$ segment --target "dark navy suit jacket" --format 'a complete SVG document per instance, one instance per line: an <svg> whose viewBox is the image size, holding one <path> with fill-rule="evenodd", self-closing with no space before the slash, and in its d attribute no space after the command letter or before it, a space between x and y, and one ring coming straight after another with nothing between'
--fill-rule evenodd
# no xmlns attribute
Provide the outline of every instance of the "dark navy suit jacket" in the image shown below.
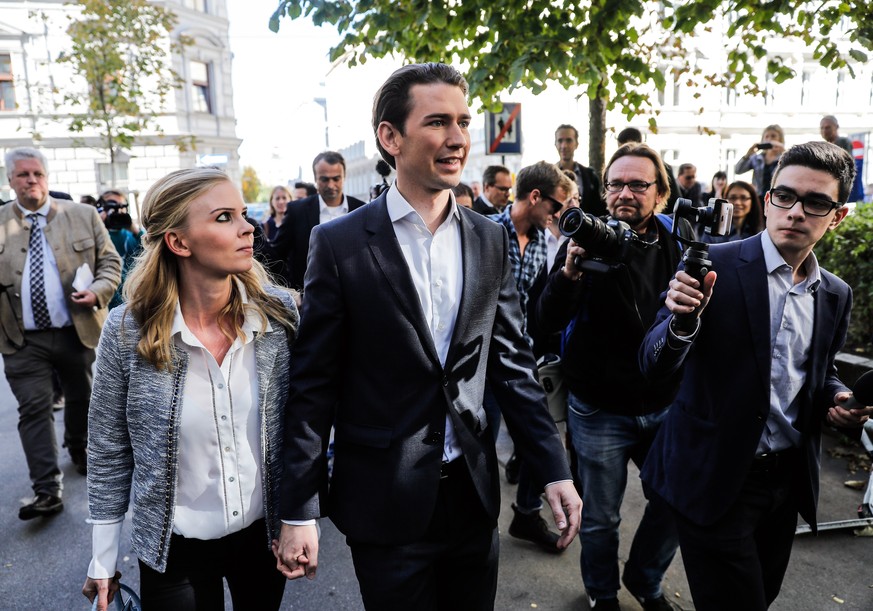
<svg viewBox="0 0 873 611"><path fill-rule="evenodd" d="M702 313L699 332L689 348L673 348L667 341L671 313L663 306L640 351L641 369L648 377L667 376L685 367L679 392L644 464L641 475L646 483L690 521L707 527L722 517L736 500L752 464L769 411L771 347L768 282L760 234L742 241L711 246L710 258L718 275L711 300ZM801 432L802 469L796 473L800 515L813 526L819 489L820 437L822 423L837 391L848 390L838 377L833 359L845 340L852 298L848 284L822 269L821 283L815 294L814 327L807 365L806 382L800 392L800 407L796 426Z"/></svg>
<svg viewBox="0 0 873 611"><path fill-rule="evenodd" d="M535 363L521 331L521 311L508 256L508 237L503 227L466 208L459 207L463 265L463 288L450 348L442 366L390 219L384 194L366 206L313 230L299 333L292 352L290 393L286 416L281 515L283 519L308 519L328 514L339 529L355 542L394 545L419 540L425 533L434 510L440 483L446 413L451 417L469 471L486 512L497 523L500 494L494 440L481 404L486 375L516 444L540 484L571 478L557 430L548 413L545 395L534 377ZM335 455L329 493L324 451L331 425L335 425Z"/></svg>
<svg viewBox="0 0 873 611"><path fill-rule="evenodd" d="M287 283L291 288L300 289L303 285L306 268L310 236L312 229L319 224L320 210L319 196L317 194L298 201L288 203L283 221L271 243L268 253L272 258L284 261L285 269L282 273ZM350 212L364 205L363 201L350 196L346 196Z"/></svg>

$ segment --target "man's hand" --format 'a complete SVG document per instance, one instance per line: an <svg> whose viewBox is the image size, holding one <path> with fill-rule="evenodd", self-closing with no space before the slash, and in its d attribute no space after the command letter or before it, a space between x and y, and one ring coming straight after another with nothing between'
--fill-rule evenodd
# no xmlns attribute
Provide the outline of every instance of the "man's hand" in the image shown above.
<svg viewBox="0 0 873 611"><path fill-rule="evenodd" d="M74 303L81 306L90 308L97 306L98 301L95 293L87 289L80 291L71 294L71 298Z"/></svg>
<svg viewBox="0 0 873 611"><path fill-rule="evenodd" d="M115 596L119 589L120 572L116 572L113 578L94 579L87 577L82 589L82 593L92 604L97 597L97 611L107 611L109 603L113 601Z"/></svg>
<svg viewBox="0 0 873 611"><path fill-rule="evenodd" d="M545 497L552 511L556 526L562 535L556 544L559 549L566 549L578 533L581 520L582 501L571 481L563 481L547 485L545 489Z"/></svg>
<svg viewBox="0 0 873 611"><path fill-rule="evenodd" d="M688 314L697 311L698 316L706 306L711 296L716 279L716 273L712 270L705 276L702 291L699 282L684 271L678 271L669 284L665 303L668 309L674 314Z"/></svg>
<svg viewBox="0 0 873 611"><path fill-rule="evenodd" d="M861 408L852 408L848 409L841 405L854 396L849 392L838 392L834 397L834 401L835 405L828 410L827 418L830 424L840 427L855 427L862 426L873 414L873 406L868 406Z"/></svg>
<svg viewBox="0 0 873 611"><path fill-rule="evenodd" d="M279 542L274 540L272 546L273 552L277 559L277 569L288 579L296 579L305 575L308 579L314 579L316 574L318 559L318 534L316 525L294 526L286 524L282 524Z"/></svg>
<svg viewBox="0 0 873 611"><path fill-rule="evenodd" d="M567 250L567 254L563 270L563 274L570 280L575 281L581 278L583 274L582 270L581 270L576 267L574 262L577 257L581 259L586 258L586 251L574 241L570 240Z"/></svg>

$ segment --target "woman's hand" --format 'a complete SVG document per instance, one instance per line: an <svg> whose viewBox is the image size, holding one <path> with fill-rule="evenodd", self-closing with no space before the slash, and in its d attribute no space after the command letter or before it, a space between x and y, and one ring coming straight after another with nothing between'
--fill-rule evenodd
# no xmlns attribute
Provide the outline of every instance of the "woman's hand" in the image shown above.
<svg viewBox="0 0 873 611"><path fill-rule="evenodd" d="M121 577L121 573L117 571L112 579L107 578L97 579L93 579L88 576L82 589L83 595L93 604L95 597L97 598L97 611L107 611L109 603L113 601L115 595L119 589L119 581Z"/></svg>

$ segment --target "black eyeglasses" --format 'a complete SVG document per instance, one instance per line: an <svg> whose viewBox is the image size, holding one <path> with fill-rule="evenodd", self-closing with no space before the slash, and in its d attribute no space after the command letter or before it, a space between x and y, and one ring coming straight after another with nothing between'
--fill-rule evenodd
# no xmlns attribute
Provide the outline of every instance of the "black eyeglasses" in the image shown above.
<svg viewBox="0 0 873 611"><path fill-rule="evenodd" d="M605 188L607 192L616 193L620 193L626 185L632 193L643 193L651 186L657 184L656 181L651 182L639 181L622 182L620 181L613 181L605 183Z"/></svg>
<svg viewBox="0 0 873 611"><path fill-rule="evenodd" d="M843 206L838 202L814 195L808 195L800 198L795 192L785 189L775 188L769 190L770 203L778 208L787 209L793 208L796 203L801 202L804 213L813 216L823 217L828 215L832 211Z"/></svg>
<svg viewBox="0 0 873 611"><path fill-rule="evenodd" d="M505 187L494 185L492 185L492 187L504 193L508 193L511 191L511 187Z"/></svg>
<svg viewBox="0 0 873 611"><path fill-rule="evenodd" d="M543 194L545 193L539 192L542 198L550 201L552 205L552 215L556 214L564 207L564 203L549 195Z"/></svg>

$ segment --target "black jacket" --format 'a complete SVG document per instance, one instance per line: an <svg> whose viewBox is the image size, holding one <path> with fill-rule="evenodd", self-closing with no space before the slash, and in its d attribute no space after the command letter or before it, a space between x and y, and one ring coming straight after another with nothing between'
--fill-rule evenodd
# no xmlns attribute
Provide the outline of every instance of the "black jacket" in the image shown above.
<svg viewBox="0 0 873 611"><path fill-rule="evenodd" d="M608 274L588 272L577 282L569 281L560 271L570 241L561 246L554 266L536 306L537 331L543 333L555 333L572 325L572 330L566 333L562 357L566 384L571 392L582 400L607 411L627 415L641 415L655 412L669 405L675 393L675 384L657 380L648 383L643 376L638 365L638 351L647 330L654 321L660 306L660 293L665 290L680 260L679 246L670 238L664 224L658 223L658 247L636 252L627 264ZM680 218L680 233L684 236L691 236L690 223Z"/></svg>

